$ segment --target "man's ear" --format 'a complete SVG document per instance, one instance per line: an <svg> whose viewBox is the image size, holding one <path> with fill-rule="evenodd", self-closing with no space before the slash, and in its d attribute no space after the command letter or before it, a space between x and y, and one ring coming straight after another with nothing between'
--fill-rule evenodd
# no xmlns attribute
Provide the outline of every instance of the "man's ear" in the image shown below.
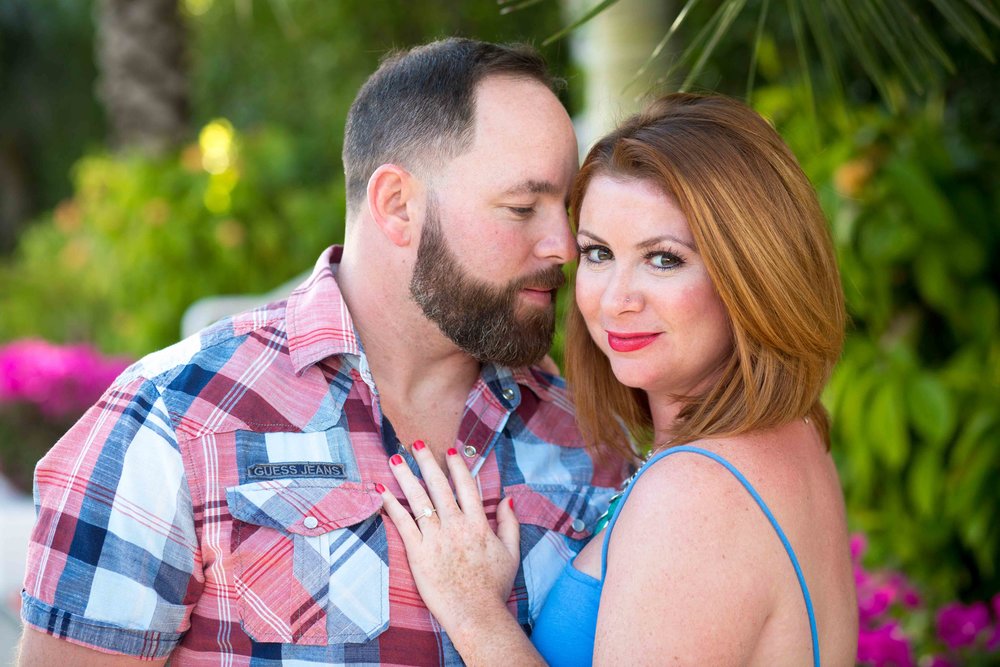
<svg viewBox="0 0 1000 667"><path fill-rule="evenodd" d="M416 178L405 169L395 164L383 164L374 171L368 182L367 195L369 210L374 221L388 239L397 246L403 247L411 243L413 227L409 206L416 190Z"/></svg>

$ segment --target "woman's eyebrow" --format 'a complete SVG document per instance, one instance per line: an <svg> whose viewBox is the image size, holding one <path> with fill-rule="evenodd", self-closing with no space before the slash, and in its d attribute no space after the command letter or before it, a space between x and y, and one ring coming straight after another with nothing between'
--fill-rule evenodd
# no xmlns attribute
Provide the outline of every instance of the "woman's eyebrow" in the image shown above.
<svg viewBox="0 0 1000 667"><path fill-rule="evenodd" d="M664 241L671 241L677 243L686 247L695 253L697 250L693 244L671 234L663 234L637 243L636 247L643 249L651 248L660 244ZM580 229L577 234L586 236L600 243L607 245L607 242L595 234L586 230Z"/></svg>

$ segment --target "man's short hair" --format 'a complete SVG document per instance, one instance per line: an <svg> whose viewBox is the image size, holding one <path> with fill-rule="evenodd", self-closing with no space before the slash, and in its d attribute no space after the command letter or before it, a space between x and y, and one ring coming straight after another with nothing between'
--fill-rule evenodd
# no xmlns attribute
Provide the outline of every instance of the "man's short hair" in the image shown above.
<svg viewBox="0 0 1000 667"><path fill-rule="evenodd" d="M556 91L557 85L540 54L528 45L501 45L460 38L449 38L388 55L359 91L348 113L342 158L345 171L348 212L356 211L364 198L370 176L381 164L394 163L412 171L431 168L468 150L474 138L475 95L478 84L487 77L501 75L533 79Z"/></svg>

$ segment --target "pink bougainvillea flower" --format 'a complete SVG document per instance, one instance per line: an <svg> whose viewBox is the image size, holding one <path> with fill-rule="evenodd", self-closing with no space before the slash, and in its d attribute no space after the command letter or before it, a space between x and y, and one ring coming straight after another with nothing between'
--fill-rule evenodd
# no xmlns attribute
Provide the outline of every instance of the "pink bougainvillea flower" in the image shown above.
<svg viewBox="0 0 1000 667"><path fill-rule="evenodd" d="M944 644L950 648L955 649L973 645L981 633L989 627L990 623L989 612L985 603L979 602L967 606L960 603L955 602L944 606L938 611L936 619L936 627L938 636Z"/></svg>
<svg viewBox="0 0 1000 667"><path fill-rule="evenodd" d="M877 587L869 587L868 590L859 593L858 601L860 622L865 623L877 619L888 610L893 600L893 589L883 586Z"/></svg>
<svg viewBox="0 0 1000 667"><path fill-rule="evenodd" d="M855 533L850 536L850 541L849 543L852 562L857 563L859 562L861 557L867 549L867 537L862 533Z"/></svg>
<svg viewBox="0 0 1000 667"><path fill-rule="evenodd" d="M893 590L893 600L902 603L906 608L913 609L919 607L921 603L921 599L916 589L904 575L895 571L888 577L887 586Z"/></svg>
<svg viewBox="0 0 1000 667"><path fill-rule="evenodd" d="M60 346L38 339L23 339L0 347L0 402L27 402L36 405L44 415L56 417L69 416L80 413L95 402L116 377L130 364L129 360L105 357L88 345Z"/></svg>
<svg viewBox="0 0 1000 667"><path fill-rule="evenodd" d="M897 621L890 621L875 629L861 628L859 635L857 661L860 664L873 667L914 667L915 663L909 639L902 630Z"/></svg>

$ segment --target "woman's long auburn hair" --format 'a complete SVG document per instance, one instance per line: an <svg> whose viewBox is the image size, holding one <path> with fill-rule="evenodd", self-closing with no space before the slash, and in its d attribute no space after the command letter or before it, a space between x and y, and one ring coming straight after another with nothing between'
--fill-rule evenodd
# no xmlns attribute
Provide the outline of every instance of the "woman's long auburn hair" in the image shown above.
<svg viewBox="0 0 1000 667"><path fill-rule="evenodd" d="M654 433L646 392L625 386L615 378L608 360L591 338L575 301L568 315L565 352L566 376L574 395L580 429L588 443L597 450L634 458L633 442L658 448L770 428L803 417L811 417L829 449L829 419L819 397L842 348L845 323L844 299L831 239L815 191L788 147L764 119L741 102L718 95L670 94L658 99L597 143L588 153L574 185L570 206L576 226L589 183L597 175L651 182L660 187L682 210L712 281L728 313L732 329L733 348L719 370L716 381L699 395L682 397L685 404L668 432Z"/></svg>

